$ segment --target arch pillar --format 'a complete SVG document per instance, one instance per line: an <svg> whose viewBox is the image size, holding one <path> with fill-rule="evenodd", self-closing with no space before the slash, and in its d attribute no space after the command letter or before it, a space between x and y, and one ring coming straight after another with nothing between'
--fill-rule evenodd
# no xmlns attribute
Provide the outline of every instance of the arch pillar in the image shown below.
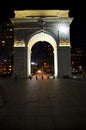
<svg viewBox="0 0 86 130"><path fill-rule="evenodd" d="M58 63L57 52L57 48L54 48L54 52L53 50L54 54L54 76L57 77L58 77Z"/></svg>
<svg viewBox="0 0 86 130"><path fill-rule="evenodd" d="M27 76L28 78L30 74L31 76L31 51L29 47L27 47Z"/></svg>
<svg viewBox="0 0 86 130"><path fill-rule="evenodd" d="M59 72L58 73L59 77L68 77L66 76L71 77L72 76L72 72L71 69L72 71L71 64L71 48L69 47L58 47L58 64Z"/></svg>
<svg viewBox="0 0 86 130"><path fill-rule="evenodd" d="M26 78L26 57L25 59L26 55L26 48L24 47L14 47L14 73L16 73L19 78Z"/></svg>

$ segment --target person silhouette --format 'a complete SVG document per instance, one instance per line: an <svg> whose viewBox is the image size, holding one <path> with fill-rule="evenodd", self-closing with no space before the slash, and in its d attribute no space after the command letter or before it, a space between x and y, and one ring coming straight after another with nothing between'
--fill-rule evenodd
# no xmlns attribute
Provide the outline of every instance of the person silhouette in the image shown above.
<svg viewBox="0 0 86 130"><path fill-rule="evenodd" d="M14 77L15 81L17 81L17 74L15 72Z"/></svg>

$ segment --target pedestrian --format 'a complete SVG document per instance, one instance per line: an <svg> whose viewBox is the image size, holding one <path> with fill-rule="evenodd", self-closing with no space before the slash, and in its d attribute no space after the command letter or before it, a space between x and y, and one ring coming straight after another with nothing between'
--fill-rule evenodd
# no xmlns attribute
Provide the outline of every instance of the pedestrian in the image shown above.
<svg viewBox="0 0 86 130"><path fill-rule="evenodd" d="M42 81L43 79L43 74L42 76Z"/></svg>
<svg viewBox="0 0 86 130"><path fill-rule="evenodd" d="M17 74L15 72L14 77L15 81L17 81Z"/></svg>
<svg viewBox="0 0 86 130"><path fill-rule="evenodd" d="M38 78L36 74L36 76L36 81Z"/></svg>
<svg viewBox="0 0 86 130"><path fill-rule="evenodd" d="M82 74L83 78L85 78L85 72L84 70Z"/></svg>
<svg viewBox="0 0 86 130"><path fill-rule="evenodd" d="M49 79L49 75L48 74L47 79Z"/></svg>
<svg viewBox="0 0 86 130"><path fill-rule="evenodd" d="M29 79L32 80L32 76L30 75L29 74Z"/></svg>

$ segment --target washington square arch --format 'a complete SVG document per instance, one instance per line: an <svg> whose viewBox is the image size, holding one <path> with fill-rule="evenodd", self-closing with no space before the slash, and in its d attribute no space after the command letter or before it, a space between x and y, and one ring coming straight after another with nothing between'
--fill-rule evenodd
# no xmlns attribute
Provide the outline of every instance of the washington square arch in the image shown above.
<svg viewBox="0 0 86 130"><path fill-rule="evenodd" d="M11 20L14 26L14 72L16 72L20 78L28 78L31 73L31 50L34 44L38 42L44 41L47 42L52 45L53 49L54 57L54 76L56 77L60 77L65 76L67 75L71 77L72 68L71 67L71 52L70 33L70 25L73 20L73 18L70 18L69 15L69 10L15 10L15 18L12 18Z"/></svg>

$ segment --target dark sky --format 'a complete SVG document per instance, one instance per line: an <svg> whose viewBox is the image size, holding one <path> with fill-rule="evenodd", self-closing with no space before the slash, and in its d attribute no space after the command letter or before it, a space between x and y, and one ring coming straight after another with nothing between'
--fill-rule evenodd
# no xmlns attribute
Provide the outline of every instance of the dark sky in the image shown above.
<svg viewBox="0 0 86 130"><path fill-rule="evenodd" d="M72 21L70 33L71 41L72 46L82 47L86 47L86 41L85 39L86 35L85 31L86 27L86 23L84 22L86 22L85 17L86 16L85 11L86 13L85 8L86 8L85 5L85 0L12 0L14 1L10 0L2 0L0 5L0 21L5 20L9 18L14 17L14 10L32 9L63 9L67 10L66 9L70 10L69 16L74 18L73 23Z"/></svg>

